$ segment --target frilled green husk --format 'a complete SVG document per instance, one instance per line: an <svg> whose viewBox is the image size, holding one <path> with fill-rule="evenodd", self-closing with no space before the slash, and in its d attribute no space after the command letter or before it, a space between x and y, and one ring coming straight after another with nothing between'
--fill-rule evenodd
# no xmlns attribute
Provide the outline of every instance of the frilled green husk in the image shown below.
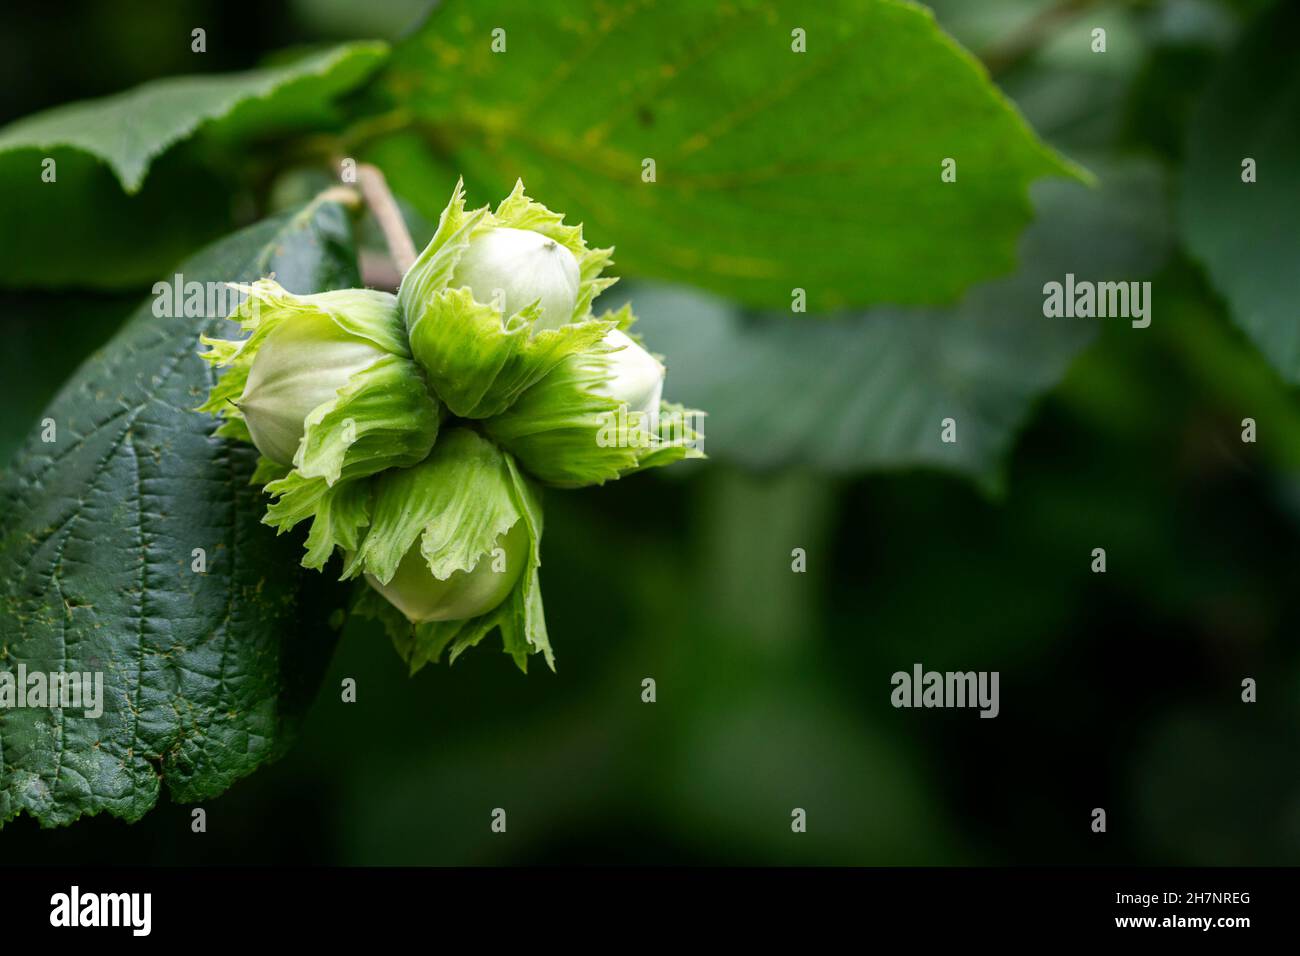
<svg viewBox="0 0 1300 956"><path fill-rule="evenodd" d="M602 357L610 349L599 346L566 357L505 412L483 423L487 433L513 455L530 475L548 484L563 487L599 485L633 472L685 459L703 457L701 425L703 413L664 402L660 407L656 423L640 412L629 412L625 404L601 392L600 386L610 380L609 368ZM628 329L634 320L629 305L618 312L603 317L621 329Z"/></svg>
<svg viewBox="0 0 1300 956"><path fill-rule="evenodd" d="M200 355L223 371L200 410L221 416L225 420L215 434L252 441L237 402L244 391L257 350L278 325L297 314L308 313L327 318L346 333L366 341L387 354L349 380L331 401L321 404L306 418L304 435L293 460L296 473L303 479L322 479L331 486L342 478L354 478L420 461L434 444L442 412L410 351L395 296L361 288L298 296L288 292L273 281L264 279L238 288L249 295L230 317L251 334L244 340L201 339L210 349Z"/></svg>
<svg viewBox="0 0 1300 956"><path fill-rule="evenodd" d="M509 455L467 427L446 430L427 460L412 468L391 470L371 480L374 494L371 523L344 570L345 579L368 573L386 583L391 580L402 558L417 541L433 576L444 580L457 571L470 571L492 550L499 536L523 521L529 536L527 564L508 597L495 608L471 619L413 625L394 607L370 587L360 595L353 612L381 620L413 673L448 650L450 662L496 629L500 629L505 649L523 671L529 655L540 652L553 670L554 660L546 633L539 579L542 510L534 490Z"/></svg>
<svg viewBox="0 0 1300 956"><path fill-rule="evenodd" d="M600 392L608 376L602 340L611 329L629 326L631 310L593 317L592 300L615 280L601 277L612 250L588 250L579 228L526 197L521 184L494 210L465 211L463 187L459 182L434 237L405 277L397 297L364 289L295 297L267 279L245 288L251 299L231 316L250 334L242 341L205 339L207 361L225 369L201 409L223 417L217 434L252 441L238 405L259 346L279 322L302 309L320 314L387 353L339 388L335 398L312 409L292 469L262 458L253 479L272 496L264 521L282 533L310 518L303 565L321 570L337 549L346 553L344 579L370 575L387 584L413 545L439 580L475 568L507 531L521 524L528 532L527 564L506 599L474 619L413 624L375 589L358 580L354 613L380 619L412 673L447 654L450 662L496 629L521 671L537 652L555 669L544 618L539 578L542 511L533 479L563 487L596 484L684 458L698 457L700 413L663 402L656 424ZM462 255L478 231L498 227L534 230L564 245L579 262L579 292L571 322L556 329L535 329L540 310L533 303L508 316L450 282ZM481 422L438 431L444 407L456 416Z"/></svg>
<svg viewBox="0 0 1300 956"><path fill-rule="evenodd" d="M276 499L268 507L262 522L278 529L277 533L285 533L302 521L310 519L311 523L305 544L306 551L301 563L305 567L321 571L336 549L347 551L357 548L362 533L369 522L372 496L372 478L343 478L331 486L323 478L305 478L295 470L266 484L265 491Z"/></svg>
<svg viewBox="0 0 1300 956"><path fill-rule="evenodd" d="M593 346L612 327L607 321L593 319L590 312L593 299L616 280L599 275L611 261L612 249L589 249L583 239L581 226L564 226L562 216L527 198L521 181L493 213L487 208L465 211L463 183L458 182L451 201L442 213L436 233L402 281L398 298L409 334L411 351L426 371L436 393L455 415L476 420L500 414L567 356ZM534 303L507 317L491 303L477 302L469 290L449 287L456 267L474 234L498 227L528 229L545 235L571 250L578 263L580 280L577 301L570 323L557 329L534 329L540 314Z"/></svg>

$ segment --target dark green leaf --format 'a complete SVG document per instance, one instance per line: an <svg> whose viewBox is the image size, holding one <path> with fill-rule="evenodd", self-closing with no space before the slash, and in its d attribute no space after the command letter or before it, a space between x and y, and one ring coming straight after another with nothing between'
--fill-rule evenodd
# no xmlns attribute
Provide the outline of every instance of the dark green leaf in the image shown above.
<svg viewBox="0 0 1300 956"><path fill-rule="evenodd" d="M1181 201L1182 232L1192 253L1204 263L1213 283L1224 294L1233 317L1289 383L1300 383L1300 326L1295 317L1300 296L1300 188L1295 177L1300 164L1300 61L1293 46L1279 40L1300 34L1300 4L1283 3L1253 29L1208 88L1193 117L1189 133ZM1256 163L1257 182L1243 182L1243 161L1249 158Z"/></svg>
<svg viewBox="0 0 1300 956"><path fill-rule="evenodd" d="M0 352L0 381L5 385L6 413L0 420L0 469L29 436L32 425L63 383L87 357L109 340L135 304L134 297L0 292L0 332L6 345Z"/></svg>
<svg viewBox="0 0 1300 956"><path fill-rule="evenodd" d="M779 307L800 287L816 310L884 302L922 303L951 300L969 283L1013 269L1016 236L1032 215L1026 184L1041 176L1070 174L1070 167L1040 143L971 57L940 31L923 8L894 0L835 0L811 5L790 0L744 0L722 5L676 0L652 5L571 0L542 4L450 0L398 48L378 84L397 107L379 128L416 130L469 181L475 204L498 199L522 176L531 194L585 225L593 243L616 246L622 271L695 284L755 306ZM419 162L397 163L390 177L396 188L432 217L445 201L442 178L418 175ZM949 156L957 161L957 182L941 182L941 163ZM794 29L806 31L806 53L792 52ZM506 52L492 52L495 29L504 30ZM654 159L656 181L643 182L643 162Z"/></svg>
<svg viewBox="0 0 1300 956"><path fill-rule="evenodd" d="M154 158L209 123L211 134L243 139L269 129L301 129L333 117L330 102L334 96L356 85L375 68L387 51L386 44L370 42L344 45L280 66L234 74L169 78L146 83L135 89L99 100L68 104L15 122L0 132L0 153L21 150L46 152L57 147L70 147L107 163L128 193L138 192Z"/></svg>
<svg viewBox="0 0 1300 956"><path fill-rule="evenodd" d="M198 148L222 147L228 154L271 133L279 135L315 128L338 120L332 99L364 80L386 53L384 44L361 43L342 46L286 65L235 74L164 79L106 99L66 105L13 123L0 132L0 186L6 198L0 205L0 287L132 288L150 282L197 247L227 232L233 220L232 190L236 177L219 175ZM48 181L46 160L53 160L53 181Z"/></svg>
<svg viewBox="0 0 1300 956"><path fill-rule="evenodd" d="M0 154L0 185L7 191L0 209L0 285L9 288L52 288L141 289L194 250L230 230L232 212L226 183L176 150L158 160L147 188L135 195L124 194L110 169L75 149L60 148L50 153L57 163L57 183L41 183L41 155L28 149Z"/></svg>
<svg viewBox="0 0 1300 956"><path fill-rule="evenodd" d="M640 320L636 328L651 349L667 355L667 391L678 400L708 410L704 451L710 455L762 468L802 463L834 471L930 466L952 469L996 485L1004 457L1036 398L1059 381L1075 356L1090 342L1100 321L1129 323L1127 319L1045 318L1043 284L1074 272L1080 280L1135 280L1155 268L1166 250L1167 230L1160 174L1146 163L1103 171L1097 191L1075 184L1045 183L1037 187L1039 216L1021 242L1022 267L1015 276L974 287L960 304L948 309L884 309L836 321L811 321L795 315L744 317L726 303L682 290L616 287L607 297L630 296ZM956 443L941 442L941 421L956 420Z"/></svg>
<svg viewBox="0 0 1300 956"><path fill-rule="evenodd" d="M213 372L197 356L198 335L231 331L223 317L157 318L151 300L144 303L115 338L80 369L43 414L57 429L54 443L45 443L38 424L0 486L0 672L101 672L104 683L103 715L94 720L75 708L0 709L0 822L25 810L47 826L102 811L133 821L153 807L164 779L174 799L187 802L213 796L283 751L316 686L334 642L326 622L335 590L325 576L299 572L297 543L260 524L266 502L249 481L257 457L253 448L211 437L216 421L191 411L206 396ZM258 224L213 246L181 267L186 281L247 281L274 272L283 286L301 293L358 284L346 213L333 203L315 202L300 212ZM206 574L191 570L196 547L206 551Z"/></svg>

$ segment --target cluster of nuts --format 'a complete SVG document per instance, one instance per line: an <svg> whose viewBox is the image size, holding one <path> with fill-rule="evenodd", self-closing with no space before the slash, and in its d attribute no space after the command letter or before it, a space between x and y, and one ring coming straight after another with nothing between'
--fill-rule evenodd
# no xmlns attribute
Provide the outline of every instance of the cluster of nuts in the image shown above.
<svg viewBox="0 0 1300 956"><path fill-rule="evenodd" d="M700 455L699 414L662 401L665 367L628 332L634 318L629 307L596 317L591 303L614 279L602 277L613 249L589 249L578 227L525 196L521 182L497 208L467 211L459 183L429 244L404 276L397 295L363 288L294 296L267 278L241 289L248 295L231 317L249 334L238 340L203 339L205 359L223 369L201 410L223 418L218 435L253 442L262 456L254 478L272 497L264 521L282 532L310 520L303 565L320 571L336 552L343 557L343 577L367 580L354 610L381 619L413 670L449 651L451 659L496 628L519 665L539 651L553 667L538 581L542 513L537 484L574 488L613 480L634 471Z"/></svg>

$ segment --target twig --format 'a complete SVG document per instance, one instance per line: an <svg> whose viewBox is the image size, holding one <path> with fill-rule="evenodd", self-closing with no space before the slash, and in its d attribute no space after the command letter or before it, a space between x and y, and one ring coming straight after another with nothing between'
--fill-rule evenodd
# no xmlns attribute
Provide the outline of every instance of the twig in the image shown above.
<svg viewBox="0 0 1300 956"><path fill-rule="evenodd" d="M385 290L398 290L404 274L394 265L390 257L377 250L374 251L363 249L359 251L359 262L363 284L369 288Z"/></svg>
<svg viewBox="0 0 1300 956"><path fill-rule="evenodd" d="M371 164L359 164L357 168L357 183L369 208L379 225L398 273L405 274L415 262L416 254L414 245L401 213L381 171Z"/></svg>
<svg viewBox="0 0 1300 956"><path fill-rule="evenodd" d="M1050 37L1060 23L1073 17L1095 4L1098 0L1059 0L1055 4L1038 12L1019 28L982 52L980 56L990 74L995 76L1007 71L1036 52Z"/></svg>

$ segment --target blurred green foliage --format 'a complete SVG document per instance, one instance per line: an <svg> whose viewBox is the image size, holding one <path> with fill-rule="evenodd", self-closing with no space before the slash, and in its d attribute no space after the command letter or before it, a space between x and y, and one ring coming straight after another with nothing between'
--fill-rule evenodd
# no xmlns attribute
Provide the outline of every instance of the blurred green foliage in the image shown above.
<svg viewBox="0 0 1300 956"><path fill-rule="evenodd" d="M233 222L238 183L258 169L257 146L262 139L303 136L340 123L334 99L364 80L388 53L383 43L354 43L293 59L287 63L228 75L167 78L112 96L66 105L8 125L0 133L0 177L13 197L0 210L0 284L11 287L89 287L113 289L149 284L187 252L227 230ZM154 163L161 157L161 174L145 185Z"/></svg>
<svg viewBox="0 0 1300 956"><path fill-rule="evenodd" d="M1245 336L1199 264L1176 246L1154 272L1154 321L1146 331L1102 320L1092 341L1057 354L1065 379L1042 398L1031 391L1003 429L1008 451L996 496L957 475L921 467L887 473L807 468L790 455L723 456L673 474L643 476L601 490L548 494L543 580L559 673L521 677L504 655L479 654L409 679L376 627L350 623L297 750L208 804L209 835L191 836L188 807L165 804L135 827L101 818L51 833L18 819L0 834L5 861L462 863L1300 863L1300 653L1293 638L1300 623L1300 410L1294 392ZM1156 168L1156 202L1133 203L1133 228L1174 233L1173 192L1182 188L1188 124L1207 85L1267 3L1196 0L1082 3L947 0L934 4L940 24L997 67L996 80L1051 145L1104 167L1137 162ZM10 448L77 358L103 339L116 299L0 296L9 345L2 357L14 414L4 418ZM898 711L889 706L890 674L920 660L927 668L1000 670L1003 712L993 721L966 711ZM270 7L274 28L243 40L272 47L359 35L339 25L339 3L302 0ZM712 425L726 437L729 410L780 388L805 389L821 380L793 339L760 378L738 382ZM145 79L142 63L104 55L101 70L62 77L57 92L35 86L16 115L68 99L102 94ZM654 330L670 330L683 289L632 288L650 343L684 366L725 365L729 356L656 341ZM776 333L723 302L698 341L717 344L720 326L752 344ZM105 27L104 50L125 49L146 18L127 14ZM1128 231L1089 233L1087 222L1060 226L1079 245L1117 242ZM449 177L403 152L404 176ZM1108 54L1086 52L1093 26L1108 28ZM1102 545L1109 555L1106 575L1089 573L1090 551ZM1092 807L1108 809L1108 834L1088 831ZM790 833L790 808L808 810L808 834ZM1240 703L1242 678L1259 680L1259 703ZM508 809L508 834L489 832L492 808ZM791 574L790 550L807 549L809 573ZM342 679L357 679L358 703L339 702ZM1258 444L1240 442L1243 418L1258 422ZM657 703L641 703L643 678L657 680ZM846 457L853 434L825 452ZM182 70L160 57L159 75Z"/></svg>

